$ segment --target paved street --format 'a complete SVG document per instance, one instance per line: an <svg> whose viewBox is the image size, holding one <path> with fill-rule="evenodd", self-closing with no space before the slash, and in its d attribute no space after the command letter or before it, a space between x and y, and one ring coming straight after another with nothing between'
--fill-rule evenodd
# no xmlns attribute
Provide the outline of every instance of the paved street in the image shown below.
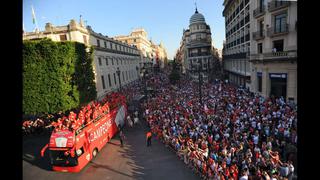
<svg viewBox="0 0 320 180"><path fill-rule="evenodd" d="M48 155L42 159L39 157L41 148L48 142L49 138L48 136L40 137L30 137L23 139L23 179L28 180L34 179L45 180L56 179L67 180L78 179L76 180L99 179L110 179L114 180L127 179L190 179L201 179L196 175L185 165L178 158L175 154L161 143L153 139L151 147L146 147L145 138L146 127L143 125L139 125L131 129L126 128L124 131L126 137L125 146L121 149L118 136L114 137L101 151L94 160L87 165L80 173L66 173L54 172L50 170Z"/></svg>

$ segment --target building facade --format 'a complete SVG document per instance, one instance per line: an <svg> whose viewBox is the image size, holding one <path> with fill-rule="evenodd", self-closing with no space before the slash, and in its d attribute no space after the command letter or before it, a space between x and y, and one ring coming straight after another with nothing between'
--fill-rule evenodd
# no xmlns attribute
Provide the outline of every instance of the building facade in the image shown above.
<svg viewBox="0 0 320 180"><path fill-rule="evenodd" d="M164 68L165 64L166 66L168 62L167 54L166 50L162 42L158 45L154 44L152 44L152 49L154 50L155 54L155 62L160 68Z"/></svg>
<svg viewBox="0 0 320 180"><path fill-rule="evenodd" d="M277 97L283 96L287 100L297 101L297 21L297 2L293 1L256 0L253 0L251 4L252 9L253 19L251 24L252 38L250 50L251 53L250 60L253 64L251 77L252 81L252 91L260 94L265 97L273 95Z"/></svg>
<svg viewBox="0 0 320 180"><path fill-rule="evenodd" d="M196 10L195 12L191 17L189 21L189 29L184 30L182 40L180 44L180 47L178 51L180 60L178 61L182 62L182 73L186 72L190 76L192 80L197 81L199 80L199 74L200 74L204 82L208 82L210 79L210 74L214 68L213 66L215 65L214 60L212 53L212 45L210 25L206 24L204 16Z"/></svg>
<svg viewBox="0 0 320 180"><path fill-rule="evenodd" d="M150 63L154 65L158 63L162 68L163 68L167 61L167 55L166 50L162 43L158 45L153 43L152 41L148 39L147 32L142 28L138 28L133 30L130 34L131 35L123 35L115 36L114 39L127 43L131 45L134 45L141 51L143 59L140 66L141 67L146 64L150 64Z"/></svg>
<svg viewBox="0 0 320 180"><path fill-rule="evenodd" d="M27 32L23 33L23 40L28 40L37 39L48 38L53 40L54 41L74 41L82 43L89 45L89 39L90 35L82 20L81 19L79 23L77 23L73 18L68 25L62 26L54 26L50 23L46 23L45 30L40 32Z"/></svg>
<svg viewBox="0 0 320 180"><path fill-rule="evenodd" d="M121 84L121 87L136 80L139 78L139 64L141 60L140 52L136 46L131 45L113 39L98 33L94 32L90 26L85 27L81 19L79 23L72 19L69 24L65 26L53 26L51 23L47 23L44 31L36 33L32 32L27 32L23 34L23 40L27 40L45 38L49 38L55 41L75 41L86 44L89 47L94 47L94 55L93 68L95 76L94 82L95 81L98 99L102 98L107 93L119 89ZM120 73L116 74L118 70Z"/></svg>
<svg viewBox="0 0 320 180"><path fill-rule="evenodd" d="M103 96L107 93L119 89L120 85L123 86L129 83L138 79L139 77L138 67L141 60L140 51L135 46L124 43L95 32L94 32L90 26L88 26L88 30L90 34L90 45L94 47L95 51L94 54L94 71L96 82L97 94L98 98ZM119 69L120 74L117 73Z"/></svg>
<svg viewBox="0 0 320 180"><path fill-rule="evenodd" d="M250 4L250 0L224 0L224 6L223 15L225 18L225 24L226 40L224 46L222 58L223 64L223 70L226 78L233 84L240 85L244 87L251 88L251 63L249 62L250 46L250 21L252 18L252 13L249 12L252 8Z"/></svg>

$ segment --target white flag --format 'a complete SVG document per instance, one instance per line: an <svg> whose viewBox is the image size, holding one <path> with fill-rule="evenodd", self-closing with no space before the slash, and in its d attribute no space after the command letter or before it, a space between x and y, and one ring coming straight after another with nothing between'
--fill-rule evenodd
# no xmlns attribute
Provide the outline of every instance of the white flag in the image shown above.
<svg viewBox="0 0 320 180"><path fill-rule="evenodd" d="M35 14L33 6L31 6L32 10L32 16L33 24L37 23L34 21L36 21L35 18Z"/></svg>

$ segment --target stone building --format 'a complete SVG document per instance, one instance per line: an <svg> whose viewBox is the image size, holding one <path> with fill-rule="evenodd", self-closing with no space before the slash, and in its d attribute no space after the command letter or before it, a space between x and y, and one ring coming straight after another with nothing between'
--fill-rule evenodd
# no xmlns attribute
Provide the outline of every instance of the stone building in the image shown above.
<svg viewBox="0 0 320 180"><path fill-rule="evenodd" d="M204 82L208 82L212 78L211 74L217 65L217 60L212 54L212 46L211 33L210 26L206 23L203 15L196 9L195 13L191 17L189 21L189 29L184 30L182 39L180 45L180 47L177 52L178 53L179 62L181 62L183 66L182 69L183 73L187 73L193 81L199 81L199 74Z"/></svg>
<svg viewBox="0 0 320 180"><path fill-rule="evenodd" d="M250 4L250 0L224 0L224 6L223 15L225 18L225 26L226 40L224 46L222 59L223 63L223 68L225 76L231 83L238 85L249 88L251 87L251 64L249 61L250 45L250 21L252 18L252 13L250 13L252 7Z"/></svg>
<svg viewBox="0 0 320 180"><path fill-rule="evenodd" d="M141 51L143 59L142 63L143 65L147 64L151 64L150 63L154 65L158 63L162 68L163 68L167 61L167 55L166 50L162 43L158 45L154 43L150 40L148 39L148 35L146 31L142 28L138 28L133 30L130 34L131 35L123 35L115 36L114 39L127 43L131 45L134 45Z"/></svg>
<svg viewBox="0 0 320 180"><path fill-rule="evenodd" d="M252 40L250 50L251 53L250 60L253 64L251 76L252 82L252 91L260 94L265 97L273 95L277 97L283 96L287 100L297 101L297 22L297 2L293 1L255 0L251 3L253 18L251 24Z"/></svg>

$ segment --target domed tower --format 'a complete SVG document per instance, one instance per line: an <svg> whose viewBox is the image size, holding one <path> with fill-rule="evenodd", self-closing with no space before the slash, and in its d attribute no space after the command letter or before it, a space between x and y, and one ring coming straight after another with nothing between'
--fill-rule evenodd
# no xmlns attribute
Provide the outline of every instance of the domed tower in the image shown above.
<svg viewBox="0 0 320 180"><path fill-rule="evenodd" d="M211 51L212 47L211 40L211 33L209 25L207 25L204 16L198 12L197 7L194 14L191 17L189 21L189 29L185 31L184 35L186 43L186 51L187 59L186 57L185 67L187 71L191 78L195 81L199 81L200 79L204 82L208 82L210 79L209 75L212 68L213 62L212 64L213 58Z"/></svg>

